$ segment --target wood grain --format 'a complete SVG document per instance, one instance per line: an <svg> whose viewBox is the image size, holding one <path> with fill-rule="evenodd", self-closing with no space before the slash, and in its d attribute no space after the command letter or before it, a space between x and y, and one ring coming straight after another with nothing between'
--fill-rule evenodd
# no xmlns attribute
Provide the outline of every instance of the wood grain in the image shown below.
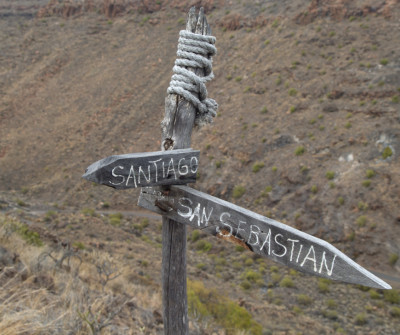
<svg viewBox="0 0 400 335"><path fill-rule="evenodd" d="M164 216L162 238L163 244L162 255L163 253L162 269L163 303L164 334L169 335L188 334L187 297L186 270L186 226ZM191 137L196 115L196 109L191 103L176 95L171 94L166 97L165 104L165 116L162 122L162 150L173 150L191 147ZM208 24L202 7L197 16L193 6L188 13L186 29L191 32L205 35L210 33L210 28ZM203 77L205 72L201 69L188 69ZM163 187L164 192L168 190L168 187Z"/></svg>
<svg viewBox="0 0 400 335"><path fill-rule="evenodd" d="M172 186L168 192L163 192L150 188L143 189L138 204L143 207L168 217L172 220L183 223L240 245L245 244L251 251L302 272L317 276L339 281L367 286L382 289L391 289L389 285L379 278L356 263L336 248L327 242L279 222L260 215L223 200L185 186Z"/></svg>

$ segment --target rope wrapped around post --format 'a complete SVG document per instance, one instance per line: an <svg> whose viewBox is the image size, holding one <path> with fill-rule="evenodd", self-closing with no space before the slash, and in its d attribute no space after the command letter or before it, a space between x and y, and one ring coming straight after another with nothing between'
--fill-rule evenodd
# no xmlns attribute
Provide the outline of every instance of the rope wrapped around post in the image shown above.
<svg viewBox="0 0 400 335"><path fill-rule="evenodd" d="M213 117L215 117L218 106L216 101L207 97L208 93L206 88L205 83L213 79L214 75L212 71L212 56L216 54L217 49L214 45L216 40L214 36L196 34L185 30L181 30L179 38L177 56L173 70L174 74L171 79L167 93L180 95L193 104L197 110L195 122L196 126L201 126L208 123L212 123ZM186 69L186 67L196 68L200 68L204 69L204 77L201 77ZM194 94L198 94L198 98Z"/></svg>

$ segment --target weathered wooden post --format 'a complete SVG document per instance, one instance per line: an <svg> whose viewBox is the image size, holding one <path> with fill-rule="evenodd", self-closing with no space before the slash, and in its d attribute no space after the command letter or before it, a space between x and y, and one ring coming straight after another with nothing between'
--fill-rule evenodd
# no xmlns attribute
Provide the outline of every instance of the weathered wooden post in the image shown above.
<svg viewBox="0 0 400 335"><path fill-rule="evenodd" d="M163 215L162 248L162 270L163 304L164 334L168 335L183 334L188 334L187 300L186 265L186 225L183 225ZM165 117L162 123L163 127L162 136L162 149L165 150L189 148L191 144L191 136L195 121L197 109L190 101L184 99L180 96L175 94L170 94L166 97L165 104ZM202 8L197 17L194 6L189 12L186 26L186 30L193 33L204 35L210 35L210 29ZM188 68L199 76L204 76L204 70L201 68ZM163 191L168 191L168 187L165 187Z"/></svg>
<svg viewBox="0 0 400 335"><path fill-rule="evenodd" d="M176 186L195 182L199 163L199 151L190 149L192 131L195 123L201 124L210 121L215 114L217 106L214 100L208 98L204 83L213 78L210 58L215 52L215 38L210 35L210 29L202 8L197 16L194 9L190 8L185 32L181 30L177 55L182 59L176 59L173 75L165 102L165 115L162 125L162 151L150 153L141 153L111 156L94 163L88 167L83 177L91 181L120 189L142 187L138 205L162 215L163 221L162 277L164 333L168 335L188 335L187 297L186 282L186 224L202 230L220 238L241 245L253 252L300 271L325 278L383 289L391 289L389 285L356 263L329 243L284 224L186 186Z"/></svg>

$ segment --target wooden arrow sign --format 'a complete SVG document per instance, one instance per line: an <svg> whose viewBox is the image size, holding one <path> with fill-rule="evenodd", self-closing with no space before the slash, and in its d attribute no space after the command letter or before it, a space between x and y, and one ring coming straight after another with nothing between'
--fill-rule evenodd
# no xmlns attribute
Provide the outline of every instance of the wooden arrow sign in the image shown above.
<svg viewBox="0 0 400 335"><path fill-rule="evenodd" d="M327 242L279 222L260 215L223 200L185 186L171 186L169 191L164 192L153 188L142 188L139 200L139 205L179 222L207 232L218 237L237 243L256 253L295 269L310 274L335 280L383 289L392 289L389 285L353 261L343 253Z"/></svg>
<svg viewBox="0 0 400 335"><path fill-rule="evenodd" d="M162 185L178 185L196 182L200 151L190 149L183 149L179 150L175 150L144 153L138 153L110 156L94 163L87 168L83 178L96 183L103 184L118 189L123 189Z"/></svg>

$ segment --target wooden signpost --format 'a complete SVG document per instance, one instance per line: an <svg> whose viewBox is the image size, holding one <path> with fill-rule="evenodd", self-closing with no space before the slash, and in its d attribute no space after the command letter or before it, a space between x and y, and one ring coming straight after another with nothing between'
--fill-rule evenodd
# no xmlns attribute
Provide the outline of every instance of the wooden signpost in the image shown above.
<svg viewBox="0 0 400 335"><path fill-rule="evenodd" d="M190 149L180 149L182 150L152 152L150 153L139 153L111 156L94 163L87 168L86 173L82 176L87 180L108 186L118 189L123 189L161 185L177 185L191 183L196 181L200 152Z"/></svg>
<svg viewBox="0 0 400 335"><path fill-rule="evenodd" d="M130 154L108 157L90 165L83 177L90 181L121 189L142 187L138 205L162 215L163 221L163 253L162 274L164 334L169 335L188 334L186 279L186 225L205 231L217 237L241 245L251 251L303 272L326 278L383 289L392 289L389 285L353 261L329 243L281 223L186 186L175 186L195 182L199 163L199 151L191 150L191 134L195 123L200 123L211 116L202 114L206 105L212 109L217 104L206 97L207 93L204 85L205 81L212 79L211 58L215 51L214 38L209 36L211 32L202 8L198 15L192 7L188 15L186 31L181 32L180 45L177 56L192 59L176 62L172 84L181 81L178 88L168 89L169 93L165 102L165 115L162 125L162 152ZM184 65L185 69L176 69L177 64ZM186 51L188 46L192 48L190 52ZM206 41L206 46L199 44Z"/></svg>

